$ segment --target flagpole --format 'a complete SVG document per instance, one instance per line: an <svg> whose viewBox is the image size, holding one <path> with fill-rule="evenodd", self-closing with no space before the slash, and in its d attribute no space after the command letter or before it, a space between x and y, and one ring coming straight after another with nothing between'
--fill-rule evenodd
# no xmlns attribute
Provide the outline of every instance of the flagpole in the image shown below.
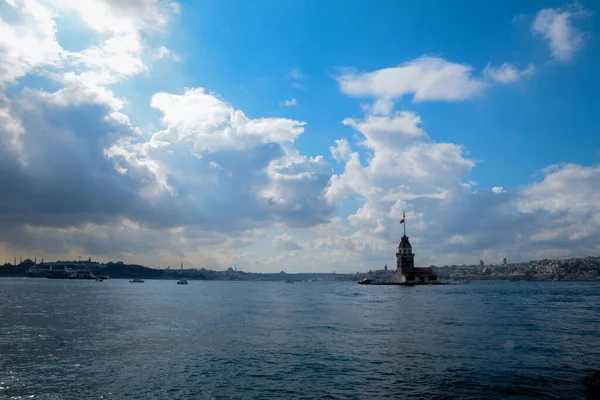
<svg viewBox="0 0 600 400"><path fill-rule="evenodd" d="M403 210L403 218L404 222L403 224L404 232L404 236L406 236L406 224L405 213Z"/></svg>

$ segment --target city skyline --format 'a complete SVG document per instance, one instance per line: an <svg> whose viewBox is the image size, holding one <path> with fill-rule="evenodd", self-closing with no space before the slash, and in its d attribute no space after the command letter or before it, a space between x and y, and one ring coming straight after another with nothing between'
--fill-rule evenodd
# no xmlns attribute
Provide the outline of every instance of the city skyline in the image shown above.
<svg viewBox="0 0 600 400"><path fill-rule="evenodd" d="M595 89L600 89L598 7L594 2L512 1L482 5L470 0L461 3L390 1L340 3L332 2L257 2L139 0L125 3L106 0L0 0L0 251L9 262L22 253L49 260L87 258L153 265L191 265L220 271L235 263L247 271L354 272L369 266L394 265L394 253L404 229L399 222L406 211L406 231L415 252L415 266L512 262L600 255L600 205L593 200L600 195L600 120Z"/></svg>

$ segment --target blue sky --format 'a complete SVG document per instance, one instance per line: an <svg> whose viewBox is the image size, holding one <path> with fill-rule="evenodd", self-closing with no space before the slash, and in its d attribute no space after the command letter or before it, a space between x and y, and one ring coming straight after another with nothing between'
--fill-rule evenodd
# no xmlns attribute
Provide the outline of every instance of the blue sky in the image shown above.
<svg viewBox="0 0 600 400"><path fill-rule="evenodd" d="M46 258L84 255L102 259L122 259L159 266L184 261L190 265L220 269L234 263L256 270L366 270L391 262L400 231L398 216L407 209L412 243L421 247L419 265L537 258L596 254L600 228L591 199L599 188L600 126L598 93L600 53L597 5L593 2L519 1L494 2L396 1L286 1L178 1L136 0L126 4L107 0L0 1L0 59L6 66L0 86L0 133L7 167L0 178L14 198L5 200L0 254L47 254ZM66 170L53 163L71 156L86 161ZM23 196L50 199L41 205L22 201ZM88 195L81 195L73 182L80 182Z"/></svg>
<svg viewBox="0 0 600 400"><path fill-rule="evenodd" d="M180 29L170 35L167 43L176 53L184 55L184 62L175 68L164 70L165 74L179 75L175 82L168 79L138 94L141 100L150 96L153 91L180 89L186 86L201 86L215 92L251 116L281 116L307 121L307 131L297 142L298 148L306 154L326 154L333 140L353 135L349 129L338 123L346 117L361 115L360 104L341 94L333 77L343 68L371 71L397 65L424 55L433 55L482 69L489 63L500 64L509 60L518 65L533 63L539 67L536 76L515 86L495 88L474 101L455 104L414 104L408 99L398 102L395 108L414 110L423 116L427 130L436 140L462 143L474 159L482 161L471 177L483 187L498 186L510 187L528 183L536 170L556 162L575 162L590 165L597 162L599 121L589 110L599 108L599 101L593 94L600 85L594 66L600 63L598 40L589 32L594 26L593 18L576 21L587 33L585 49L566 65L550 59L542 38L531 35L530 22L542 8L565 7L565 2L532 1L526 3L515 1L482 4L476 1L461 2L460 6L441 1L382 1L368 7L360 2L261 1L246 3L208 0L200 6L194 2L181 2L183 11L178 21ZM297 69L302 73L304 90L293 88L290 69ZM298 106L292 109L279 107L279 101L292 98L298 99ZM578 138L565 147L565 134L568 130L569 138ZM591 13L593 4L586 5ZM587 107L577 107L582 101Z"/></svg>

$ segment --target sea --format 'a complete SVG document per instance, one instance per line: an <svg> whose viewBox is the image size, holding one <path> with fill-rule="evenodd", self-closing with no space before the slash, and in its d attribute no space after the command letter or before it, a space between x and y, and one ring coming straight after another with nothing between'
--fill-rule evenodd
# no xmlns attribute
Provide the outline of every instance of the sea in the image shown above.
<svg viewBox="0 0 600 400"><path fill-rule="evenodd" d="M351 282L281 282L189 281L189 285L177 285L175 281L147 280L144 284L112 279L102 282L78 280L55 280L28 278L0 278L0 399L425 399L586 399L588 391L578 379L600 368L600 282L503 282L411 287L359 285Z"/></svg>

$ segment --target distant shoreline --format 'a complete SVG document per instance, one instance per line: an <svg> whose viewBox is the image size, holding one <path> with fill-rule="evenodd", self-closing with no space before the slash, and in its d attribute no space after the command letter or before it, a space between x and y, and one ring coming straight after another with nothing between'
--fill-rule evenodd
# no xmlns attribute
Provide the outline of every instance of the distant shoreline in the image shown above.
<svg viewBox="0 0 600 400"><path fill-rule="evenodd" d="M489 283L530 283L534 282L545 283L587 282L594 283L600 283L600 279L586 279L542 280L505 280L499 279L497 280L490 279L486 280L478 280L466 281L456 280L448 280L433 284L428 285L424 284L404 285L407 286L427 286L450 285L480 284ZM218 282L254 282L258 283L265 282L284 282L288 281L310 283L316 282L339 283L356 283L358 282L348 280L332 279L302 280L293 278L291 273L284 279L247 279L243 280L239 279L209 279L185 278L191 281ZM36 280L61 281L75 281L83 279L48 279L45 277L31 277L23 275L0 275L0 279L5 278L24 278ZM176 281L181 278L167 277L151 278L143 278L147 281ZM368 286L403 286L398 284L384 283L378 283L367 285ZM115 280L130 281L134 277L109 277L109 280Z"/></svg>
<svg viewBox="0 0 600 400"><path fill-rule="evenodd" d="M356 282L363 279L370 279L380 281L391 281L392 270L387 268L356 273L288 273L284 271L277 273L263 273L247 272L231 267L223 271L217 271L205 269L156 269L134 264L119 262L98 263L90 260L84 261L60 261L40 263L27 259L17 265L7 264L0 266L0 277L36 277L45 278L52 267L52 271L87 269L96 275L107 276L113 279L148 279L175 280L183 278L190 280L245 281L351 281ZM528 281L600 281L600 256L553 260L548 259L518 263L495 265L454 265L439 267L433 265L429 267L438 275L440 280L446 282L507 281L511 282Z"/></svg>

